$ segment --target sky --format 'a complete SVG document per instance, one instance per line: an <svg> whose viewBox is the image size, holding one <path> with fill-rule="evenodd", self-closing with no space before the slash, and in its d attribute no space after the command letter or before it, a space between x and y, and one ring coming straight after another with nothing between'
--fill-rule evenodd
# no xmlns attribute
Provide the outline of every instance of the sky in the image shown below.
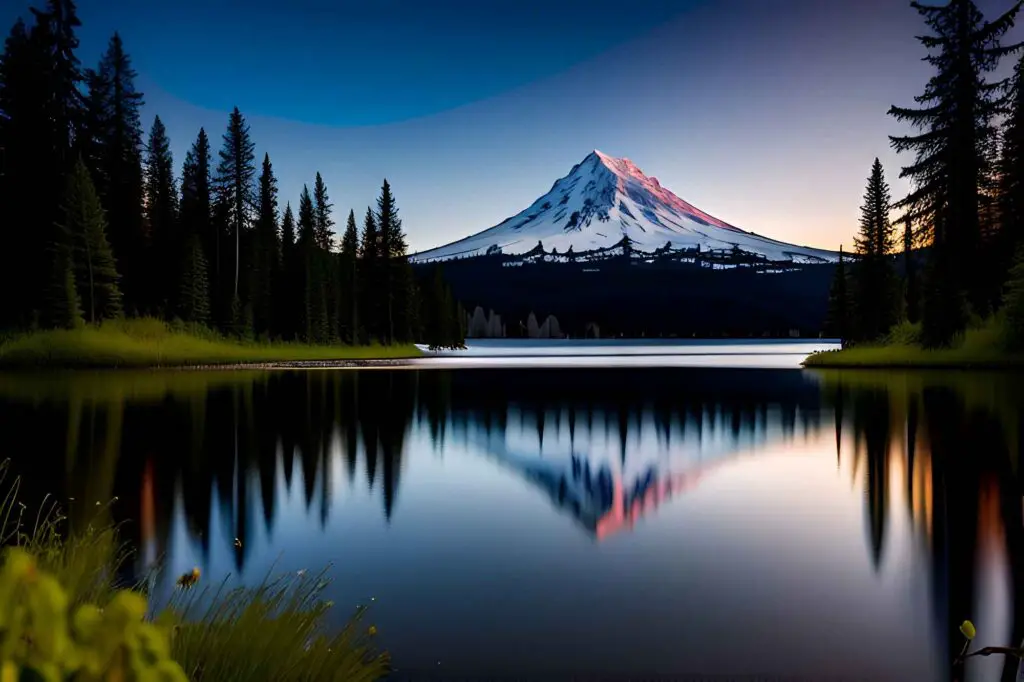
<svg viewBox="0 0 1024 682"><path fill-rule="evenodd" d="M887 136L905 130L885 113L891 104L912 105L931 73L915 38L925 27L907 0L488 0L176 0L78 0L82 63L94 67L114 31L119 31L137 72L146 131L158 114L168 129L177 170L201 125L218 149L230 110L237 105L250 124L259 159L268 152L279 180L282 201L296 206L302 186L322 172L340 226L351 208L360 218L386 178L393 187L412 252L441 245L488 228L523 210L594 149L630 160L684 200L735 226L795 244L834 249L851 245L872 159L880 157L897 198L910 188L897 174L910 159L891 152ZM0 0L0 21L11 24L33 0ZM978 0L990 17L1008 8L1011 0Z"/></svg>

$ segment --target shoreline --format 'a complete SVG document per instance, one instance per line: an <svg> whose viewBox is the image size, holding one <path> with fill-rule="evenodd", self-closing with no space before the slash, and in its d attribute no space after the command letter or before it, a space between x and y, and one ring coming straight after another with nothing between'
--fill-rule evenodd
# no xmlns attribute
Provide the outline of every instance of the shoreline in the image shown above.
<svg viewBox="0 0 1024 682"><path fill-rule="evenodd" d="M1009 355L996 351L982 352L957 349L928 350L912 347L874 347L870 348L858 348L812 353L800 364L804 369L925 370L1007 370L1024 371L1024 355Z"/></svg>
<svg viewBox="0 0 1024 682"><path fill-rule="evenodd" d="M296 342L262 342L230 339L199 328L192 331L177 329L160 320L142 318L109 322L98 327L90 326L65 330L50 330L25 333L0 341L0 371L44 370L199 369L240 369L392 366L424 355L423 349L412 343L349 345L335 343L319 345Z"/></svg>
<svg viewBox="0 0 1024 682"><path fill-rule="evenodd" d="M308 369L353 369L409 367L418 356L411 356L406 358L375 358L353 359L323 360L305 360L229 363L168 366L153 366L140 369L161 370L202 371L252 370L285 370Z"/></svg>

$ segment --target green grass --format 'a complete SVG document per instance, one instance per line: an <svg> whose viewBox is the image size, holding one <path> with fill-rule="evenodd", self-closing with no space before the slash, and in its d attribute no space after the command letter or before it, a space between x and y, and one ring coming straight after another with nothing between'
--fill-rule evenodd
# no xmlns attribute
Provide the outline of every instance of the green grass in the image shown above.
<svg viewBox="0 0 1024 682"><path fill-rule="evenodd" d="M302 361L335 361L407 358L421 356L420 351L414 345L323 346L281 342L251 342L228 339L201 328L187 328L183 325L171 325L153 318L108 321L99 326L88 326L76 329L40 331L12 337L0 342L0 367L13 368L47 367L70 368L172 367Z"/></svg>
<svg viewBox="0 0 1024 682"><path fill-rule="evenodd" d="M1002 330L998 320L990 320L968 330L950 348L936 349L925 349L916 341L919 337L919 328L904 323L893 329L886 340L878 344L860 345L842 350L820 352L810 355L803 363L805 367L858 368L985 368L1024 368L1024 354L1006 352L1002 340Z"/></svg>
<svg viewBox="0 0 1024 682"><path fill-rule="evenodd" d="M154 621L172 626L171 657L183 668L192 682L301 682L320 680L367 682L383 677L389 671L389 656L374 646L375 627L364 624L365 608L358 608L342 629L332 632L327 621L335 606L321 597L329 582L326 571L318 575L292 574L268 578L259 586L225 590L223 581L218 589L204 588L205 576L191 589L178 588L167 607L152 609ZM106 521L108 506L98 505L93 520L79 519L72 532L56 504L43 504L39 510L30 510L18 500L19 479L15 479L0 500L0 537L5 545L18 545L34 557L40 569L57 578L72 606L91 604L104 608L124 586L116 583L117 570L132 556L118 538L118 529ZM9 472L9 461L0 463L0 484ZM130 589L143 591L148 578Z"/></svg>

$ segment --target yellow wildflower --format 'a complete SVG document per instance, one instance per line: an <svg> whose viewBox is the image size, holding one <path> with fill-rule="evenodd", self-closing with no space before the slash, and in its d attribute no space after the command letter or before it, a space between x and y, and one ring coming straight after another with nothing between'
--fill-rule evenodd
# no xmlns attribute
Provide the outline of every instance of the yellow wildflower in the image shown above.
<svg viewBox="0 0 1024 682"><path fill-rule="evenodd" d="M960 628L961 633L969 640L973 640L976 636L976 629L973 623L969 620L965 620L961 625Z"/></svg>

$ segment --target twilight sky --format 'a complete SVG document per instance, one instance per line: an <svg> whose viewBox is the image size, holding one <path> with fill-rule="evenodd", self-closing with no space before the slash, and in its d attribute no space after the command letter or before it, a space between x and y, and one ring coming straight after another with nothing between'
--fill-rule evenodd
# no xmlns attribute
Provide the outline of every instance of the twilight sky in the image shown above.
<svg viewBox="0 0 1024 682"><path fill-rule="evenodd" d="M249 120L259 159L268 151L279 179L282 207L321 171L341 224L352 207L360 217L387 176L395 191L412 251L433 247L487 228L525 208L594 148L628 158L682 198L735 226L786 241L829 249L851 244L871 160L880 156L897 197L907 190L886 136L901 130L885 113L890 104L912 105L930 73L915 37L924 27L907 0L504 0L176 0L79 0L82 64L94 67L112 32L118 29L139 73L138 86L145 93L144 128L159 114L170 132L177 171L200 126L204 126L218 149L230 109L236 104ZM5 31L30 0L0 0L0 17ZM979 5L992 18L1011 4L1009 0L979 0Z"/></svg>

